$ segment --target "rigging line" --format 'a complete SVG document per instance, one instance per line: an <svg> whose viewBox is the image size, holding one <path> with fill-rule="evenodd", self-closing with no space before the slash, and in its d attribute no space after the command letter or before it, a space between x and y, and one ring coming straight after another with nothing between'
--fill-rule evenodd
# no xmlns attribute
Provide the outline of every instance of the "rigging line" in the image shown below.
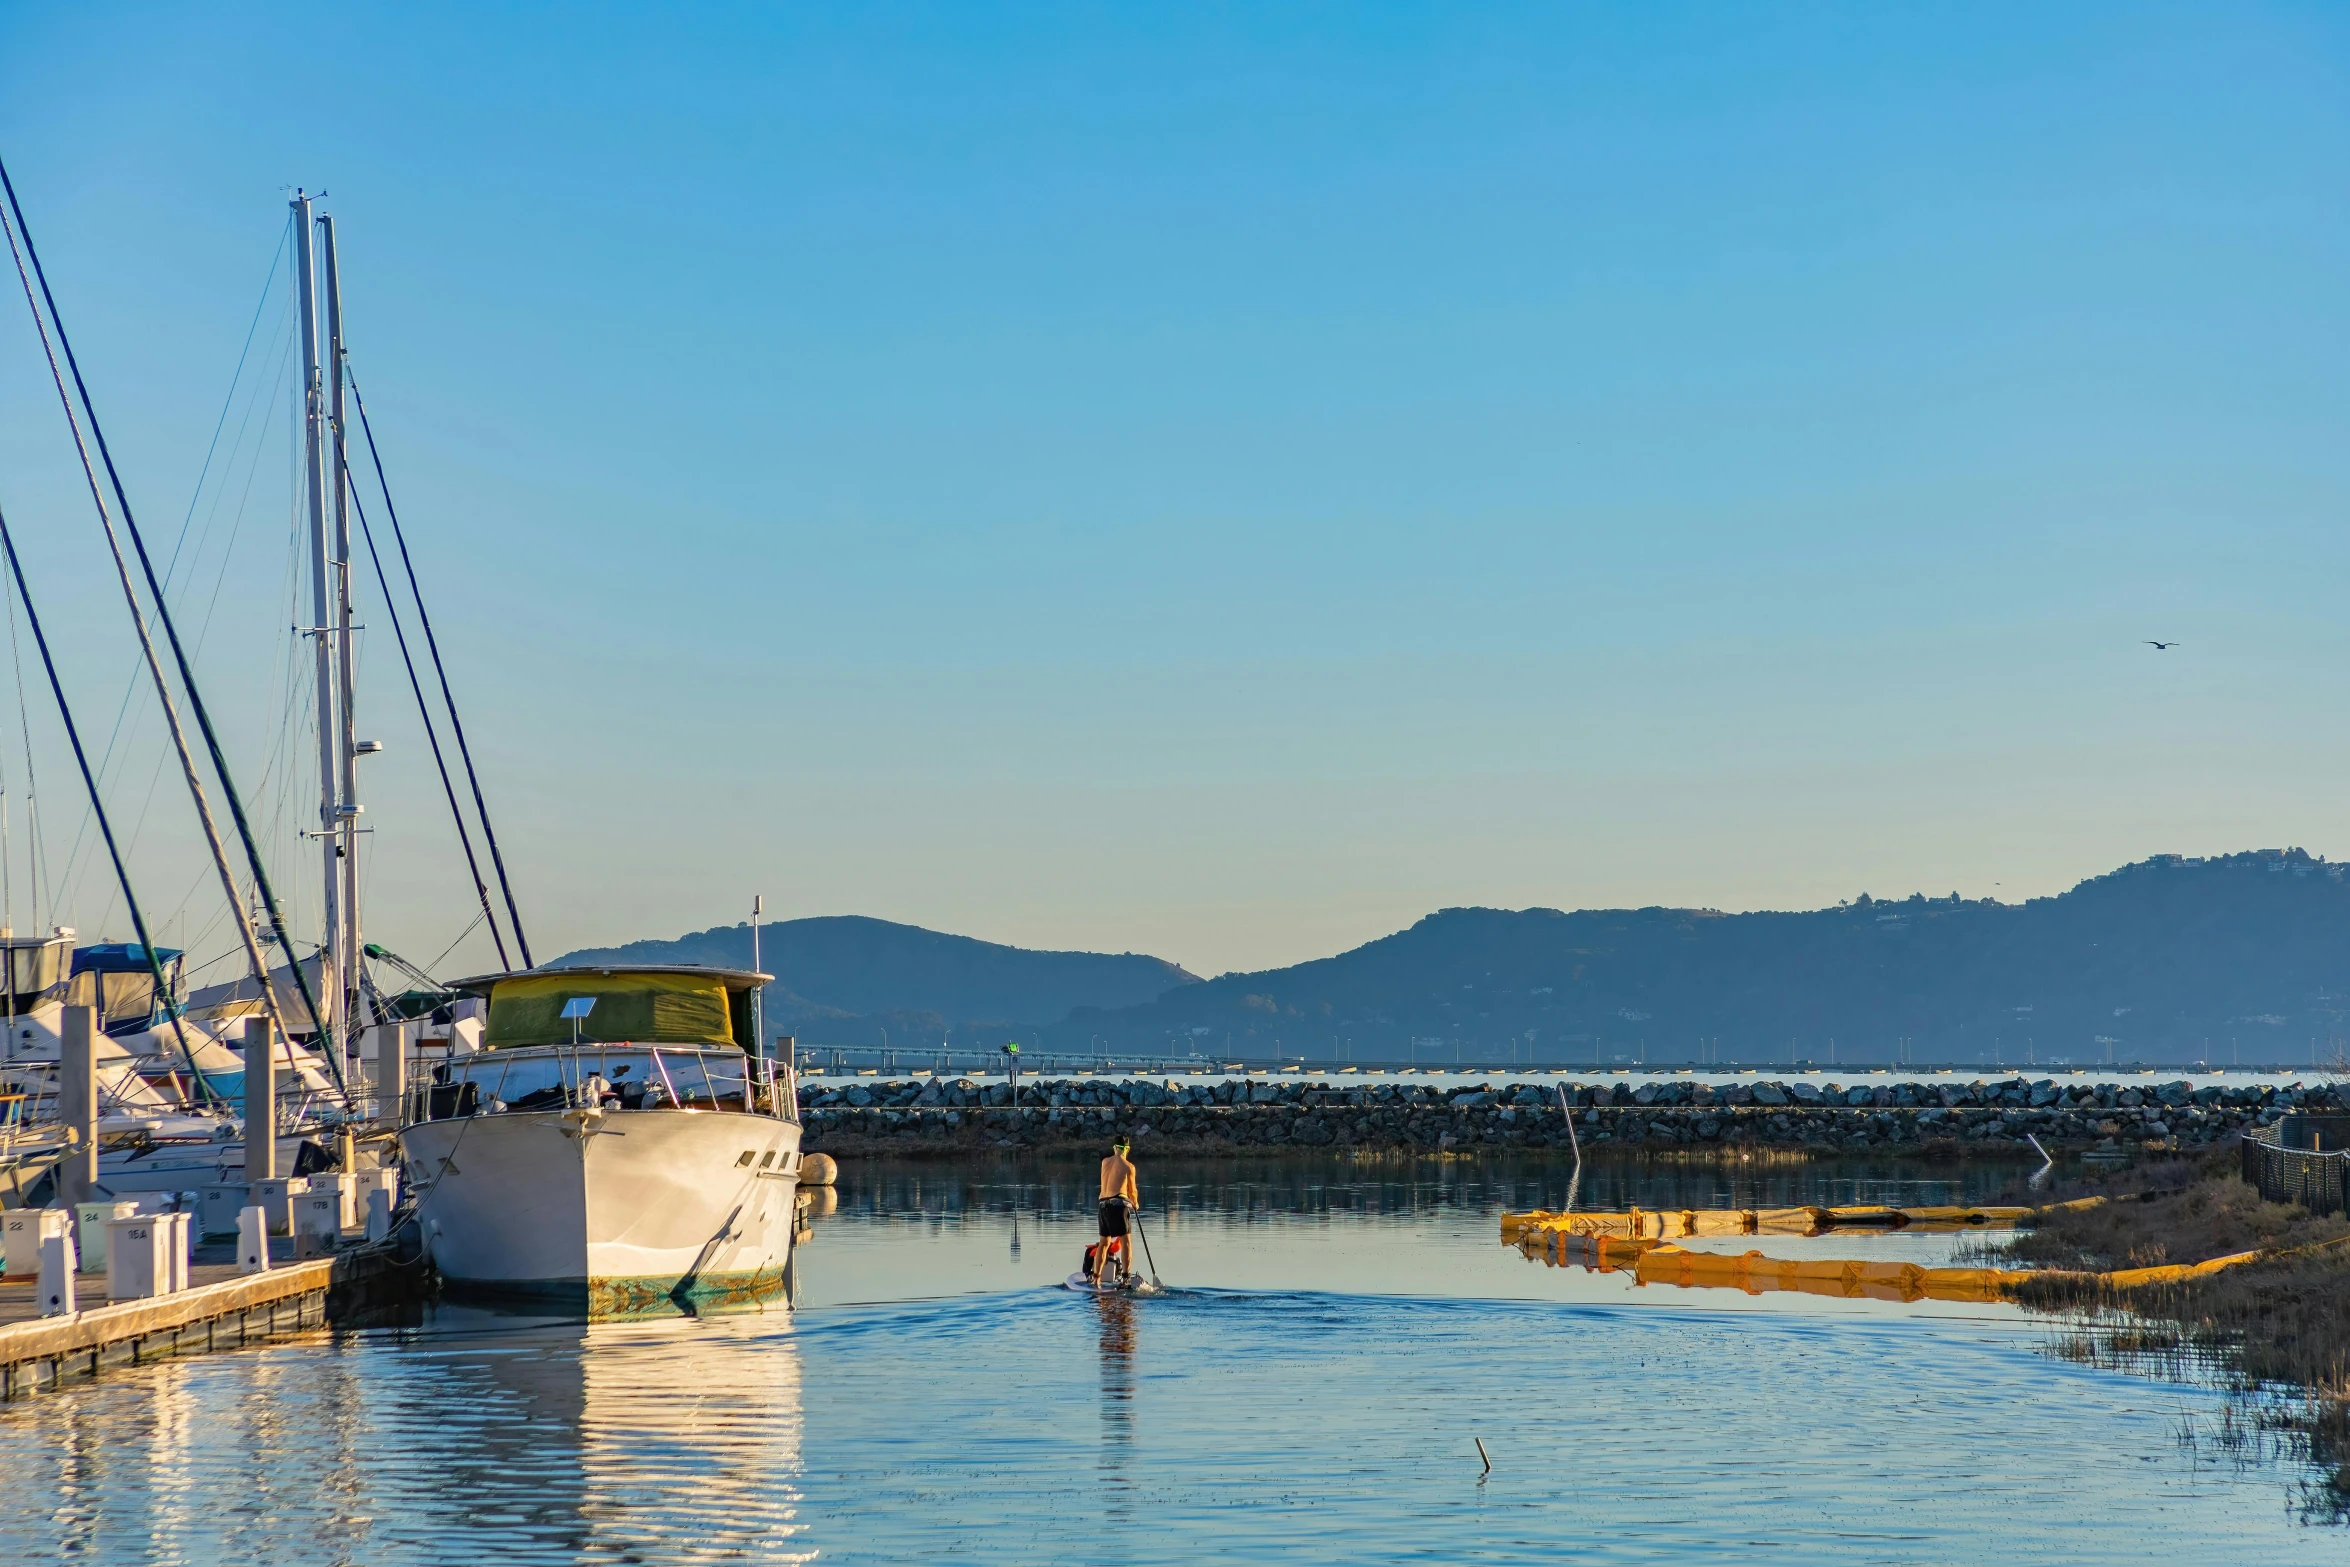
<svg viewBox="0 0 2350 1567"><path fill-rule="evenodd" d="M131 616L159 693L165 693L164 709L192 784L195 772L163 685L163 674L142 616L86 447L51 346L47 326L33 297L32 283L25 269L26 254L30 249L29 234L21 251L17 242L22 231L21 210L14 227L8 223L8 212L0 209L0 232L4 232L27 299L78 455L125 592ZM110 858L115 862L118 884L132 912L143 955L200 1093L211 1093L188 1046L184 1019L149 937L143 912L137 906L111 825L104 816L101 793L76 732L72 732L76 756L89 790L92 812L99 817ZM19 590L53 684L58 679L28 594L24 591L19 567ZM212 825L199 789L195 800L209 835ZM215 833L211 836L216 859L225 877L227 866ZM7 548L13 565L14 553L12 541ZM0 169L0 182L5 180L4 169ZM58 696L63 713L62 691ZM111 896L106 913L111 914Z"/></svg>
<svg viewBox="0 0 2350 1567"><path fill-rule="evenodd" d="M285 248L283 236L251 323L196 485L163 576L168 584L176 575L177 564L187 545L195 511L201 500L204 480L210 469L225 420L234 407L236 392L261 315L266 310L270 289ZM132 706L145 688L140 678L142 663L135 657L125 678L125 691L96 770L102 781L111 780L112 759L132 713ZM85 809L66 854L67 880L77 882L82 848L91 822ZM206 618L198 631L196 643L199 654L207 637L218 596L217 582L212 604L207 606ZM244 436L254 404L249 404L246 419L242 421L230 460L242 448ZM140 818L131 828L131 848L135 853L147 810L143 806ZM236 524L231 525L230 551L243 516L242 503ZM219 507L217 496L212 517L208 517L205 533L208 537ZM155 777L159 780L163 764L160 760ZM149 795L150 804L155 784L151 780ZM224 577L228 561L224 557L222 572ZM280 383L285 374L281 364ZM247 495L252 481L249 473Z"/></svg>
<svg viewBox="0 0 2350 1567"><path fill-rule="evenodd" d="M278 364L278 372L265 389L257 380L228 454L221 461L223 476L205 509L206 520L194 546L197 560L191 562L191 580L228 499L236 467L241 461L246 471L242 488L236 491L237 509L231 521L228 541L223 546L224 555L231 555L245 519L251 510L253 493L270 439L271 424L260 415L276 407L279 393L286 386L292 371L285 333L272 338L269 354ZM193 587L178 584L176 562L166 576L177 592L193 592Z"/></svg>
<svg viewBox="0 0 2350 1567"><path fill-rule="evenodd" d="M201 1097L222 1102L196 1062L186 1034L186 1026L179 1007L170 1000L171 993L115 839L32 600L4 513L0 513L0 549L4 549L14 582L58 706L59 712L95 811L150 972L167 1009L184 1058Z"/></svg>
<svg viewBox="0 0 2350 1567"><path fill-rule="evenodd" d="M217 618L218 603L225 585L225 577L234 560L233 551L249 506L251 486L259 468L257 461L249 470L245 492L240 498L239 509L232 518L212 593L205 602L203 616L197 624L194 645L198 657L208 641L210 628ZM137 817L132 823L129 834L130 852L136 852L143 835L144 824L150 815L161 777L169 761L168 756L159 756ZM107 752L101 758L99 769L102 780L107 775L114 742L110 736ZM207 539L218 516L217 501L212 514L208 519L205 534ZM191 890L171 917L183 911L196 889ZM284 384L285 376L281 365L281 373L271 389ZM192 591L193 583L182 585L183 596ZM173 567L166 565L166 581L173 575ZM78 830L75 842L77 855L81 838ZM135 664L131 677L136 683L138 670ZM200 889L203 878L199 873L195 888ZM122 713L117 714L117 733L122 721ZM199 539L198 550L199 558L204 541ZM127 711L130 695L126 693L125 706ZM237 446L242 447L242 429ZM180 552L175 546L174 562ZM183 525L182 540L184 544L186 531ZM191 574L196 569L192 559ZM69 856L69 864L73 863L73 856ZM134 691L140 689L134 684Z"/></svg>
<svg viewBox="0 0 2350 1567"><path fill-rule="evenodd" d="M489 891L481 875L461 805L457 798L431 712L406 641L403 625L372 534L372 529L355 485L349 486L353 506L385 602L411 688L416 701L484 917L488 920L502 969L512 969L503 938L492 913ZM347 463L344 477L350 478Z"/></svg>
<svg viewBox="0 0 2350 1567"><path fill-rule="evenodd" d="M351 371L346 358L346 373L400 555L439 683L495 870L509 914L509 922L526 969L534 966L501 852L489 816L460 717L450 691L444 665L388 485L355 372Z"/></svg>
<svg viewBox="0 0 2350 1567"><path fill-rule="evenodd" d="M485 909L483 916L476 916L458 935L441 954L430 963L423 966L428 974L436 970L477 927L482 924L487 912Z"/></svg>
<svg viewBox="0 0 2350 1567"><path fill-rule="evenodd" d="M248 856L255 882L272 914L278 935L291 961L294 954L270 894L265 869L250 834L244 811L180 640L167 600L162 592L107 443L35 248L4 161L0 161L0 191L16 221L9 237L13 255L19 233L23 239L23 254L16 257L21 278L27 256L40 282L42 297L49 307L49 321L56 325L58 346L63 349L111 485L174 654L181 680L190 700ZM158 698L184 762L197 812L215 855L227 895L238 902L240 930L244 933L265 1003L281 1031L285 1029L268 976L267 964L254 940L250 922L244 918L240 895L226 860L200 780L187 753L184 735L158 664L156 671ZM314 1023L323 1026L323 1015L312 1002L306 977L294 961L294 979ZM329 1061L337 1090L348 1103L349 1093L341 1061L330 1050ZM133 619L152 661L152 646L134 594L130 594ZM98 486L85 449L81 457L95 497ZM99 511L111 544L115 535L101 499ZM72 420L70 400L66 409L78 448L82 439L79 425ZM36 323L42 325L42 338L46 349L48 334L36 307ZM126 566L121 569L127 594L131 592ZM63 380L57 379L61 400L65 396ZM25 289L30 303L32 286L28 278ZM121 566L119 546L115 546L117 562Z"/></svg>
<svg viewBox="0 0 2350 1567"><path fill-rule="evenodd" d="M174 920L180 924L184 938L187 912L197 893L201 891L205 878L200 872L172 910L162 921L168 927ZM199 933L198 942L208 938L224 914L216 908L208 921ZM182 944L183 950L192 951L195 947L185 938Z"/></svg>
<svg viewBox="0 0 2350 1567"><path fill-rule="evenodd" d="M232 520L216 580L196 632L195 647L198 657L206 645L241 527L250 505L251 490L258 474L260 450L256 446L238 509ZM135 701L147 688L141 680L141 664L135 657L126 677L126 690L98 764L99 777L112 788L112 759ZM77 824L66 858L68 880L77 884L82 873L81 854L90 823L86 808ZM130 828L130 851L136 853L156 788L168 759L160 756L139 816ZM176 577L176 566L187 545L194 510L201 501L202 477L191 500L189 517L183 524L164 575L167 582ZM232 473L237 454L243 451L254 411L263 403L256 387L256 397L249 402L227 459ZM224 495L216 490L205 528L196 545L198 558L218 518ZM237 381L233 378L228 400L224 404L222 421L233 407ZM270 388L271 396L286 380L286 366L281 362L278 376ZM256 324L267 304L268 286L265 282L263 297L256 310ZM215 455L208 450L206 465L207 472ZM273 341L273 348L283 342L283 333ZM241 380L244 357L240 357L238 376ZM252 334L250 328L245 349L249 352ZM277 262L273 259L272 280ZM216 427L215 446L220 432Z"/></svg>
<svg viewBox="0 0 2350 1567"><path fill-rule="evenodd" d="M219 599L225 584L226 575L233 562L233 553L251 505L252 489L257 480L260 463L257 445L254 460L248 467L245 487L239 498L239 508L232 521L213 589L206 603L204 618L198 628L196 645L199 655L208 638L209 628L216 618ZM279 376L270 389L272 397L289 379L290 366L281 364ZM219 507L216 495L215 515ZM238 441L242 445L242 431Z"/></svg>
<svg viewBox="0 0 2350 1567"><path fill-rule="evenodd" d="M287 235L282 233L280 242L273 253L272 264L245 337L235 369L200 470L179 535L164 574L168 583L176 573L176 566L190 529L227 417L234 404L237 388L279 267L288 250ZM291 216L289 212L286 228L291 230Z"/></svg>
<svg viewBox="0 0 2350 1567"><path fill-rule="evenodd" d="M186 976L191 979L232 958L242 957L236 948L230 948L213 957L192 965L185 970ZM189 941L184 950L192 954L208 931L205 931Z"/></svg>
<svg viewBox="0 0 2350 1567"><path fill-rule="evenodd" d="M267 841L282 842L291 772L280 772L295 723L293 685L297 638L278 639L271 663L267 703L261 711L257 742L263 758L254 798L270 813L265 822ZM298 529L288 541L280 602L289 629L298 623L298 578L301 541Z"/></svg>
<svg viewBox="0 0 2350 1567"><path fill-rule="evenodd" d="M29 710L25 700L21 654L14 611L15 601L12 596L6 601L12 664L20 721L20 734L25 756L28 848L28 866L31 883L29 893L32 900L32 928L37 932L43 929L40 917L42 886L42 859L37 808L37 794L32 747L29 734Z"/></svg>

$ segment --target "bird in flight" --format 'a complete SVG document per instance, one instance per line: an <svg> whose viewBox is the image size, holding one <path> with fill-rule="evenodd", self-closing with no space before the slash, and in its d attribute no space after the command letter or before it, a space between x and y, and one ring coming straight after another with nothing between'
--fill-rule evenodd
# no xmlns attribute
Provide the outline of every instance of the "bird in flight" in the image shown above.
<svg viewBox="0 0 2350 1567"><path fill-rule="evenodd" d="M2166 650L2179 644L2175 642L2169 642L2149 640L2146 644L2158 650Z"/></svg>

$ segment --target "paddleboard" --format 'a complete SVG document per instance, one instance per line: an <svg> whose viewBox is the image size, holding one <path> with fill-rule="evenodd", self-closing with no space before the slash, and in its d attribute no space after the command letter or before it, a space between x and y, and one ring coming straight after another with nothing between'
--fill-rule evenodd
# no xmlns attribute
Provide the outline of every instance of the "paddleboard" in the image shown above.
<svg viewBox="0 0 2350 1567"><path fill-rule="evenodd" d="M1071 1290L1098 1294L1109 1293L1141 1294L1150 1292L1151 1288L1147 1281L1135 1277L1120 1285L1102 1286L1089 1279L1081 1271L1070 1275L1064 1282L1064 1287Z"/></svg>

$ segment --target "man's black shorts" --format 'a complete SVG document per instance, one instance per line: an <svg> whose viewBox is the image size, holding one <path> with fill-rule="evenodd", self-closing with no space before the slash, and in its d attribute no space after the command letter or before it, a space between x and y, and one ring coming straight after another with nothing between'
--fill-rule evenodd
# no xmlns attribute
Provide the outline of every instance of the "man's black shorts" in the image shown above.
<svg viewBox="0 0 2350 1567"><path fill-rule="evenodd" d="M1128 1234L1127 1205L1123 1198L1106 1198L1099 1202L1099 1234L1105 1238L1123 1238Z"/></svg>

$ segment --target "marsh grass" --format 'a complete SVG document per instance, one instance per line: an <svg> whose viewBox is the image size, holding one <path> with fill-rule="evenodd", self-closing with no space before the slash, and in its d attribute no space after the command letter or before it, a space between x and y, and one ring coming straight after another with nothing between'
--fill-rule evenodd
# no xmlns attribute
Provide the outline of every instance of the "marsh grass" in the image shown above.
<svg viewBox="0 0 2350 1567"><path fill-rule="evenodd" d="M2163 1159L2134 1164L2039 1195L2041 1202L2102 1195L2107 1201L2086 1209L2046 1211L2004 1243L1978 1242L1966 1249L1980 1262L2076 1271L2026 1282L2015 1294L2026 1307L2069 1314L2072 1323L2051 1345L2052 1354L2082 1363L2218 1384L2230 1394L2219 1427L2207 1437L2220 1450L2242 1450L2256 1432L2321 1470L2325 1479L2301 1498L2304 1515L2330 1522L2350 1521L2350 1221L2266 1201L2240 1179L2232 1147L2197 1160ZM2188 1262L2253 1250L2279 1255L2178 1282L2119 1290L2089 1273Z"/></svg>
<svg viewBox="0 0 2350 1567"><path fill-rule="evenodd" d="M1596 1150L1586 1156L1587 1163L1604 1161L1622 1165L1664 1167L1704 1167L1791 1168L1838 1156L1841 1151L1828 1148L1774 1147L1727 1143L1650 1149Z"/></svg>
<svg viewBox="0 0 2350 1567"><path fill-rule="evenodd" d="M1451 1149L1432 1150L1354 1147L1338 1151L1336 1157L1349 1164L1360 1166L1399 1167L1429 1164L1465 1164L1481 1162L1481 1155L1473 1150ZM1294 1153L1298 1150L1281 1150Z"/></svg>

